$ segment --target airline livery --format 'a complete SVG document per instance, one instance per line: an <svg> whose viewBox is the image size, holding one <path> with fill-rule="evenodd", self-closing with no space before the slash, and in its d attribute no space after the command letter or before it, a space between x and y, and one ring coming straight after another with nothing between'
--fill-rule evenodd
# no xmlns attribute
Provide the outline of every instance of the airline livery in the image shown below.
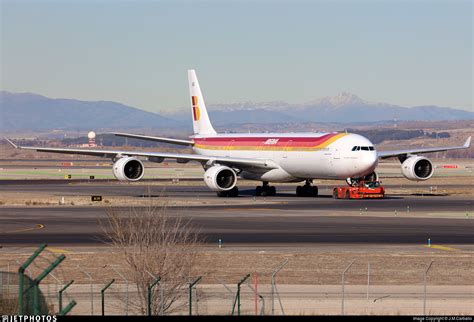
<svg viewBox="0 0 474 322"><path fill-rule="evenodd" d="M373 181L377 179L375 171L379 159L396 157L400 160L402 175L410 180L420 181L429 179L433 175L434 167L431 161L418 154L469 148L471 137L467 139L463 146L430 148L389 151L377 151L372 143L366 138L360 135L348 133L273 133L251 134L218 134L211 124L197 78L194 70L189 70L188 75L194 134L187 140L122 133L113 133L118 136L189 146L194 150L195 154L86 149L23 147L18 146L6 138L8 142L16 148L34 150L42 152L77 154L105 157L113 160L113 172L118 181L139 181L144 176L144 164L138 157L145 157L152 162L162 162L166 159L174 159L179 163L194 161L201 163L205 171L204 183L221 197L238 197L237 178L261 181L262 185L256 187L256 195L274 196L276 192L275 187L268 184L272 182L306 182L296 188L297 196L317 196L318 188L312 184L313 179L346 179L349 183L360 180Z"/></svg>

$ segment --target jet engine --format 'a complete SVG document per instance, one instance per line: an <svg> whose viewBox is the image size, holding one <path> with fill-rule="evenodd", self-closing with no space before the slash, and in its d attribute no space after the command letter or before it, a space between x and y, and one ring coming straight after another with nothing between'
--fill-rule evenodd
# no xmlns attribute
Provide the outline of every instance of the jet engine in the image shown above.
<svg viewBox="0 0 474 322"><path fill-rule="evenodd" d="M134 182L139 180L143 177L144 173L144 167L143 163L139 160L135 158L131 157L124 157L119 159L114 163L113 168L113 173L116 178L120 181L130 181Z"/></svg>
<svg viewBox="0 0 474 322"><path fill-rule="evenodd" d="M432 162L428 159L424 157L418 156L413 156L408 158L402 163L401 167L402 173L404 177L410 180L417 181L421 181L429 179L433 175L434 169Z"/></svg>
<svg viewBox="0 0 474 322"><path fill-rule="evenodd" d="M206 184L211 190L216 191L228 191L232 189L236 184L237 180L237 176L234 170L229 167L225 166L216 165L211 167L207 169L204 175L204 180Z"/></svg>

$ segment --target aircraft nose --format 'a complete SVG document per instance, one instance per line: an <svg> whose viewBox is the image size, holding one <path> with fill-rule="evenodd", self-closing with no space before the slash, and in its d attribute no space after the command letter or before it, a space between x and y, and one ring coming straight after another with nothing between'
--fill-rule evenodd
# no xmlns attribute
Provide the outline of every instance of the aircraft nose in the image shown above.
<svg viewBox="0 0 474 322"><path fill-rule="evenodd" d="M376 167L378 163L378 159L377 155L375 151L370 151L370 153L365 154L363 158L363 164L365 171L370 172L372 172Z"/></svg>

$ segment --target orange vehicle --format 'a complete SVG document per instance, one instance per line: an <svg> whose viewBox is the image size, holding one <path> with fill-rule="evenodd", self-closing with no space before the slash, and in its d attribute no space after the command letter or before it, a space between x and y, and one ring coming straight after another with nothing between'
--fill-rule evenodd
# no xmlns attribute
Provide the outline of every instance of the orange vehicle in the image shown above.
<svg viewBox="0 0 474 322"><path fill-rule="evenodd" d="M344 187L337 187L333 189L333 198L338 199L364 199L373 198L377 199L384 198L385 192L383 186L381 186L379 181L372 181L368 182L360 181L359 182L355 182Z"/></svg>

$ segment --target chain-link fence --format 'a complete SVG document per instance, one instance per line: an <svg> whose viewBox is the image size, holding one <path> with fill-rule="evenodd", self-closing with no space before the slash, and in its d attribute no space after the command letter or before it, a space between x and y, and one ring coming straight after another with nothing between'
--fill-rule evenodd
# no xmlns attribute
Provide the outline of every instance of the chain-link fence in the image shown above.
<svg viewBox="0 0 474 322"><path fill-rule="evenodd" d="M244 273L243 268L238 271L220 270L183 279L182 285L172 291L175 298L170 306L162 299L170 296L170 285L150 273L150 291L143 289L139 290L133 280L127 279L126 267L111 265L107 267L95 266L91 262L87 267L78 265L48 273L40 284L34 282L40 268L30 267L31 271L25 270L23 288L24 292L23 301L24 312L33 315L35 304L40 312L59 313L74 299L77 303L69 314L92 315L240 315L422 315L473 315L474 288L469 267L454 276L442 262L431 262L424 259L413 258L407 261L405 270L391 269L387 263L354 261L350 260L321 264L311 270L301 267L294 267L291 259L276 263L266 270ZM0 312L10 314L18 312L19 273L17 263L12 263L7 267L0 267ZM39 293L35 300L35 284Z"/></svg>
<svg viewBox="0 0 474 322"><path fill-rule="evenodd" d="M0 271L0 312L7 314L18 314L20 303L22 303L24 314L47 314L50 310L43 292L35 281L26 275L10 272ZM19 295L20 289L20 284L22 284L23 293L21 299Z"/></svg>

